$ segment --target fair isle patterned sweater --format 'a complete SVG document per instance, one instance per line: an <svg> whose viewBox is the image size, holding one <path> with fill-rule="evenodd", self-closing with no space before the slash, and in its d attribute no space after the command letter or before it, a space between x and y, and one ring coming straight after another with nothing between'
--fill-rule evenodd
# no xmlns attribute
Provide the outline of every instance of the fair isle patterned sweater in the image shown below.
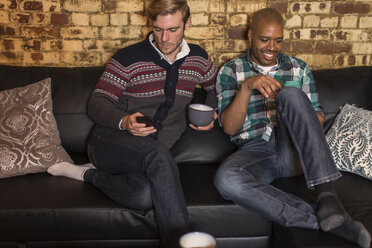
<svg viewBox="0 0 372 248"><path fill-rule="evenodd" d="M187 126L186 109L191 100L197 83L202 84L207 93L206 103L216 108L217 102L215 92L215 81L217 70L203 48L193 44L189 44L190 52L187 56L176 61L171 65L163 59L150 43L148 38L150 34L148 34L146 40L122 49L115 54L109 61L103 74L96 85L88 104L88 116L98 124L111 128L118 129L120 120L123 116L139 112L153 119L154 124L158 131L157 139L170 148L177 140Z"/></svg>

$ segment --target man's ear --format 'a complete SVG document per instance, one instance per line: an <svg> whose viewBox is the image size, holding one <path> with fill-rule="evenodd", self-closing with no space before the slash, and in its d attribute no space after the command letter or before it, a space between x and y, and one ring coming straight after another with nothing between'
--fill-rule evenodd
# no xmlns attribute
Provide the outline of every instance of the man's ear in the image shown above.
<svg viewBox="0 0 372 248"><path fill-rule="evenodd" d="M247 35L249 43L251 43L252 37L252 29L249 29Z"/></svg>
<svg viewBox="0 0 372 248"><path fill-rule="evenodd" d="M189 27L191 24L191 18L188 18L188 19L185 24L185 29L189 28Z"/></svg>

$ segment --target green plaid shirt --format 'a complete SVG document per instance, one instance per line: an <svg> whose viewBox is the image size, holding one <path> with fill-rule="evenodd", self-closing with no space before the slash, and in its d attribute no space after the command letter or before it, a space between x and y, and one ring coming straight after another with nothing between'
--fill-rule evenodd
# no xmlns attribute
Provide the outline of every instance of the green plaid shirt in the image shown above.
<svg viewBox="0 0 372 248"><path fill-rule="evenodd" d="M216 88L218 99L219 114L221 114L232 101L235 95L243 82L248 78L257 75L262 75L262 69L250 60L250 52L248 49L247 54L238 57L228 62L221 68L217 77ZM239 140L254 139L252 138L262 137L268 125L272 126L276 126L276 113L274 100L264 98L258 90L254 90L251 97L243 126L235 135L231 137L231 140L237 143ZM304 61L284 54L279 54L277 58L278 64L272 68L268 75L274 78L282 84L286 81L299 81L303 92L309 97L315 112L322 112L314 79L309 69Z"/></svg>

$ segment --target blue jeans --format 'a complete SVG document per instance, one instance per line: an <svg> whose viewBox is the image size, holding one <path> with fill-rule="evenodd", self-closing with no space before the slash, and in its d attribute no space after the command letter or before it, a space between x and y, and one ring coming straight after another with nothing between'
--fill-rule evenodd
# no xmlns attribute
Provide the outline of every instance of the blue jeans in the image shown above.
<svg viewBox="0 0 372 248"><path fill-rule="evenodd" d="M322 128L318 118L312 107L310 100L302 91L295 88L285 88L279 92L276 99L277 119L277 126L274 130L268 142L260 138L250 140L240 145L238 150L224 161L217 171L215 178L215 184L221 195L226 199L231 200L241 206L256 212L268 219L287 227L291 226L315 229L320 228L314 211L314 207L300 198L276 188L269 184L275 179L281 177L289 177L304 174L308 188L312 188L316 185L335 180L341 176L335 165Z"/></svg>
<svg viewBox="0 0 372 248"><path fill-rule="evenodd" d="M134 136L126 131L115 130L99 126L96 126L89 140L88 152L91 161L97 169L92 169L87 171L84 176L84 180L98 188L115 201L127 207L135 209L144 210L154 208L161 240L164 247L177 247L179 237L184 233L188 231L188 214L182 188L180 181L178 168L168 148L152 138Z"/></svg>

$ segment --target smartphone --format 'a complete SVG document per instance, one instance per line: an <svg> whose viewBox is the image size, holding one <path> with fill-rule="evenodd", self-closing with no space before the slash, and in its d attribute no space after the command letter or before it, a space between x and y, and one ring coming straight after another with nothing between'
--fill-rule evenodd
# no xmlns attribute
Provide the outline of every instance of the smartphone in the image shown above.
<svg viewBox="0 0 372 248"><path fill-rule="evenodd" d="M135 120L139 123L142 123L146 124L146 127L153 126L154 126L152 121L149 117L145 116L139 116L135 118L137 119Z"/></svg>

